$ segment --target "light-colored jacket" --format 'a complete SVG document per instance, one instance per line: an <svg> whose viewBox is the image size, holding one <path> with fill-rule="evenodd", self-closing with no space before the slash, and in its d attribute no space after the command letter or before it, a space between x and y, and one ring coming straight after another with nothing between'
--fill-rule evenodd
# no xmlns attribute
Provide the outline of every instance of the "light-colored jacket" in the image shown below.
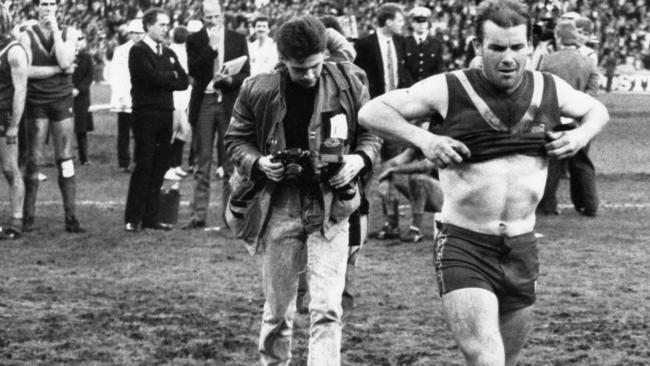
<svg viewBox="0 0 650 366"><path fill-rule="evenodd" d="M286 114L285 89L285 80L289 77L286 70L277 70L271 73L266 73L251 77L244 82L238 99L234 108L232 118L224 139L229 156L243 178L248 180L261 182L263 186L255 199L259 200L261 215L261 224L257 233L253 234L250 250L254 251L265 228L265 222L276 183L267 179L254 168L255 162L261 157L286 148L283 121ZM331 71L338 67L335 63L325 62L317 87L313 114L308 126L308 146L314 157L318 155L322 137L322 124L321 117L328 112L344 111L350 133L350 153L359 153L366 156L371 162L376 159L382 140L377 136L363 129L356 121L358 111L370 98L365 82L365 72L347 61L340 64L340 69L349 81L342 88L348 88L350 98L343 97L346 92L339 90L341 86ZM351 203L348 208L345 202L339 199L328 184L321 182L320 187L323 198L323 234L327 239L334 234L330 230L334 223L347 219L350 214L358 208L359 200L355 200L357 208ZM317 165L316 157L311 162Z"/></svg>
<svg viewBox="0 0 650 366"><path fill-rule="evenodd" d="M111 107L111 111L131 113L132 102L130 93L131 89L131 80L128 66L129 52L134 43L131 39L125 43L115 48L110 70L111 99L110 103Z"/></svg>

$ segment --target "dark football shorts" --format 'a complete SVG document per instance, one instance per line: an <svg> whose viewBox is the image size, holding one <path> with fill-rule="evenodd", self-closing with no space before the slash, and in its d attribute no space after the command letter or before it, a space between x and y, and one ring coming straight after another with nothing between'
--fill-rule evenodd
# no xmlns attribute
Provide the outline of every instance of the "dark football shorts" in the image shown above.
<svg viewBox="0 0 650 366"><path fill-rule="evenodd" d="M46 104L36 105L29 104L25 111L25 118L30 119L41 119L46 118L53 122L61 121L73 117L73 97L70 95Z"/></svg>
<svg viewBox="0 0 650 366"><path fill-rule="evenodd" d="M12 111L0 110L0 137L5 137L6 133L6 131L11 123L12 117Z"/></svg>
<svg viewBox="0 0 650 366"><path fill-rule="evenodd" d="M434 262L440 295L462 288L481 288L492 292L497 296L500 313L509 312L530 306L536 301L535 286L539 271L538 249L535 236L533 232L511 237L490 235L471 231L454 225L438 223L438 232L434 245Z"/></svg>

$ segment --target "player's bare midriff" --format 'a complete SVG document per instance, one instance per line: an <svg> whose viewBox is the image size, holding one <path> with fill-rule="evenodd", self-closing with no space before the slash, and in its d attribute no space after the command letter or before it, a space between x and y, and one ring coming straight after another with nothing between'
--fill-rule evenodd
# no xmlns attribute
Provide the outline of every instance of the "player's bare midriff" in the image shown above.
<svg viewBox="0 0 650 366"><path fill-rule="evenodd" d="M439 217L440 221L462 227L473 231L495 235L515 236L533 231L535 224L535 210L543 194L547 175L547 158L522 155L511 155L478 163L466 163L439 170L440 181L445 195L442 211Z"/></svg>

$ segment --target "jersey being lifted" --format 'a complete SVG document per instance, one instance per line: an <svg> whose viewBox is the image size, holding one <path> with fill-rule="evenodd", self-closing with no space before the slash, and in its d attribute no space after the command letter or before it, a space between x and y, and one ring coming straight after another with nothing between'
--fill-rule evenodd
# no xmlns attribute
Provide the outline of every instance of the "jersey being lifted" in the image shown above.
<svg viewBox="0 0 650 366"><path fill-rule="evenodd" d="M28 83L27 102L32 105L41 105L54 102L64 97L71 96L73 87L71 75L64 74L63 71L61 73L45 79L30 79ZM38 25L25 29L31 41L32 66L58 66L58 62L55 54L53 37L46 38ZM64 41L67 33L67 27L62 33Z"/></svg>
<svg viewBox="0 0 650 366"><path fill-rule="evenodd" d="M544 145L549 141L546 136L546 132L551 131L561 123L555 82L550 74L528 71L524 72L522 82L513 93L509 94L496 88L486 80L479 69L469 69L446 74L449 96L449 105L447 115L437 133L451 137L465 144L472 154L467 162L478 162L514 154L537 156L546 155Z"/></svg>

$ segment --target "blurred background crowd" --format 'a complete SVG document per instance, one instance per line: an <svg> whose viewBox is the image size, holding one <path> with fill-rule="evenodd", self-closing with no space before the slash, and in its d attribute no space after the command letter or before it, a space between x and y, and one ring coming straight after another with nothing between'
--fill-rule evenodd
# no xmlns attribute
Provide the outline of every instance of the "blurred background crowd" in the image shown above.
<svg viewBox="0 0 650 366"><path fill-rule="evenodd" d="M533 40L535 44L544 31L552 29L559 15L568 11L574 11L592 20L595 26L591 46L599 52L599 59L604 60L603 56L612 53L616 56L617 64L623 65L627 72L635 70L650 68L650 17L648 11L650 0L583 0L533 1L527 0L536 23ZM114 47L124 42L127 22L141 15L143 10L155 5L168 10L174 25L186 25L189 20L201 18L201 0L60 0L62 23L73 26L83 31L88 41L88 50L97 65L96 82L101 80L105 63L111 59ZM382 1L373 0L224 0L227 27L253 37L252 20L260 14L271 18L271 34L283 22L293 16L308 13L315 15L333 15L338 17L348 38L361 37L373 31L376 10ZM432 23L431 32L445 44L444 61L447 71L466 65L466 53L468 42L473 33L473 19L479 0L400 0L406 11L416 6L425 6L432 10ZM4 3L12 10L16 24L37 18L32 0L8 0Z"/></svg>

